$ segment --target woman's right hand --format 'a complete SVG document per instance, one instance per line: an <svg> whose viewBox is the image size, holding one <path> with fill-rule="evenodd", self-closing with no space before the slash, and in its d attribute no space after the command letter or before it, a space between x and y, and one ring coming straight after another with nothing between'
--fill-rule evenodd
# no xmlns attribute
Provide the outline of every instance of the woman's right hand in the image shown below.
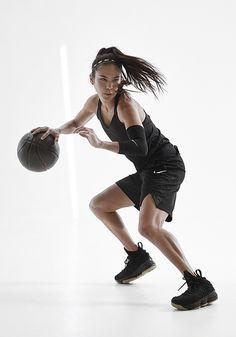
<svg viewBox="0 0 236 337"><path fill-rule="evenodd" d="M44 126L46 127L38 127L31 130L31 132L33 135L41 132L44 132L41 137L41 140L44 140L47 136L52 135L54 137L54 141L57 142L58 142L59 137L60 133L60 129L55 129L51 128Z"/></svg>

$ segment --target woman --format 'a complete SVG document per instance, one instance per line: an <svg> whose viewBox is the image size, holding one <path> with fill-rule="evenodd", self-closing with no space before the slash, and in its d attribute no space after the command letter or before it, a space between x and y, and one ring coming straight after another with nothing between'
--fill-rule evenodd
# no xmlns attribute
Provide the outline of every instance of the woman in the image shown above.
<svg viewBox="0 0 236 337"><path fill-rule="evenodd" d="M173 306L179 309L192 309L201 307L217 299L217 295L212 285L201 273L199 269L194 272L185 257L175 237L163 227L164 221L172 222L172 213L175 205L176 195L185 176L185 166L177 147L171 144L155 125L139 103L135 101L124 87L131 84L140 91L145 92L150 91L157 97L156 91L162 92L166 83L163 75L154 67L143 59L125 54L115 47L100 49L92 65L92 71L90 75L90 80L95 89L96 94L88 98L84 106L74 119L55 129L44 127L37 128L32 130L33 134L43 131L42 139L46 138L49 134L53 135L57 142L60 134L66 134L77 133L81 136L86 138L93 147L107 150L124 155L133 162L137 172L118 181L93 198L89 204L92 211L122 243L128 256L125 262L126 266L120 273L115 276L115 280L120 283L128 283L134 280L155 268L155 264L148 253L144 250L141 241L137 245L131 237L117 211L119 208L134 206L139 210L139 220L138 229L141 235L153 243L182 274L188 286L187 290L181 295L173 298L171 302ZM104 130L112 141L101 141L92 129L84 126L96 114Z"/></svg>

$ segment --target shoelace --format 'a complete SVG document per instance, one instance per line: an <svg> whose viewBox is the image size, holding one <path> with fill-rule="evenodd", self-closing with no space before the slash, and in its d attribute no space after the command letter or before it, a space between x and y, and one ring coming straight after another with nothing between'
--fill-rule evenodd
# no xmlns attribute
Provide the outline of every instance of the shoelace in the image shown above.
<svg viewBox="0 0 236 337"><path fill-rule="evenodd" d="M143 252L147 252L143 249L143 245L142 242L138 242L137 245L137 246L143 250ZM128 256L124 262L125 265L127 265L130 261L131 260L131 256Z"/></svg>
<svg viewBox="0 0 236 337"><path fill-rule="evenodd" d="M183 286L187 283L186 280L180 288L178 288L178 290L179 292L181 288L182 290ZM184 276L183 279L184 280L185 280Z"/></svg>
<svg viewBox="0 0 236 337"><path fill-rule="evenodd" d="M202 273L200 269L198 269L194 272L196 273L196 277L202 277ZM199 283L196 281L190 280L192 281L188 281L190 282L190 287ZM187 282L186 280L183 285L177 290L179 291ZM185 293L189 291L189 290L191 291L189 288ZM185 280L184 276L183 279L184 280Z"/></svg>

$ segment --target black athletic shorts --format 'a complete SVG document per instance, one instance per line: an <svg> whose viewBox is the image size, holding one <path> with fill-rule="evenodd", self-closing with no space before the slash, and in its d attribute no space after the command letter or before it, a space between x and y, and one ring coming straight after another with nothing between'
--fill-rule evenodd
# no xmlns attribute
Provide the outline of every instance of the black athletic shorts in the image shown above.
<svg viewBox="0 0 236 337"><path fill-rule="evenodd" d="M177 191L179 190L180 186L184 179L185 175L185 165L176 145L174 147L176 151L175 154L166 159L158 160L154 161L153 166L130 175L116 182L116 183L121 189L133 202L135 207L139 210L143 200L149 194L151 194L155 203L156 207L167 212L168 216L166 220L168 222L172 222L172 214L175 204Z"/></svg>

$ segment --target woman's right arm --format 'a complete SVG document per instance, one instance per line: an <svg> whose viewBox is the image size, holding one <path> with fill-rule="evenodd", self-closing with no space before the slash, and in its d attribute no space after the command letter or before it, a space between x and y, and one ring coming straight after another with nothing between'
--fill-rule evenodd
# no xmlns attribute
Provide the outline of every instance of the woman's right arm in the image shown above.
<svg viewBox="0 0 236 337"><path fill-rule="evenodd" d="M82 126L83 126L92 118L93 118L96 113L98 98L97 94L92 96L86 101L83 107L75 117L58 128L42 127L38 127L31 130L31 133L34 134L42 132L44 132L42 136L41 137L42 140L46 138L47 136L51 134L55 139L55 141L58 141L60 133L61 134L69 134L73 133L76 128Z"/></svg>

